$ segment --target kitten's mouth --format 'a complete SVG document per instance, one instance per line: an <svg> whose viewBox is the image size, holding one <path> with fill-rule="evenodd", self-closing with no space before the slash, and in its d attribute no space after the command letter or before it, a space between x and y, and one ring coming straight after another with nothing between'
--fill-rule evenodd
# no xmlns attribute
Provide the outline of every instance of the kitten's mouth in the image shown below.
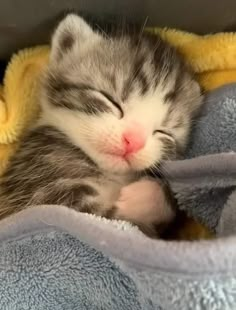
<svg viewBox="0 0 236 310"><path fill-rule="evenodd" d="M126 162L129 166L130 164L130 162L128 156L125 154L120 154L122 155L111 153L106 153L107 156L111 157L111 159L118 160L122 162Z"/></svg>
<svg viewBox="0 0 236 310"><path fill-rule="evenodd" d="M118 174L120 172L121 174L131 172L137 171L136 170L133 165L132 162L131 156L113 154L109 153L105 153L104 155L106 156L108 163L109 161L109 166L113 169L117 170Z"/></svg>
<svg viewBox="0 0 236 310"><path fill-rule="evenodd" d="M145 162L134 157L134 153L133 155L123 156L115 154L107 153L103 153L103 162L102 164L105 169L121 175L126 174L131 174L148 170L151 165L145 165Z"/></svg>

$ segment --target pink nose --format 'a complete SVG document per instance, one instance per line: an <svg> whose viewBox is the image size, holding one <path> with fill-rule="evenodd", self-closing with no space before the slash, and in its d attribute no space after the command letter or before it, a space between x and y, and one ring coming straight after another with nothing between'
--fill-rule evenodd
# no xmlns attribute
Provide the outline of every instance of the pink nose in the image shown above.
<svg viewBox="0 0 236 310"><path fill-rule="evenodd" d="M142 132L135 130L127 130L123 135L123 140L125 152L125 155L138 152L138 151L144 147L146 141L144 136L142 133Z"/></svg>

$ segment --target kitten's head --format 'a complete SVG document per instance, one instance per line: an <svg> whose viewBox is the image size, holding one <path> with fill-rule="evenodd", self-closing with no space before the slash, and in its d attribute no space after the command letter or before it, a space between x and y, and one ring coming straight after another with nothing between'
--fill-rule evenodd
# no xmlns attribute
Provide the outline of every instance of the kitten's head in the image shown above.
<svg viewBox="0 0 236 310"><path fill-rule="evenodd" d="M141 171L153 167L165 158L175 157L177 152L185 147L193 118L199 110L202 101L199 86L173 48L164 42L156 35L146 34L131 36L127 35L112 37L108 37L95 31L82 19L75 15L69 15L60 23L53 36L49 66L44 81L43 92L44 122L54 126L61 130L95 162L102 168L114 172L126 173L130 171Z"/></svg>

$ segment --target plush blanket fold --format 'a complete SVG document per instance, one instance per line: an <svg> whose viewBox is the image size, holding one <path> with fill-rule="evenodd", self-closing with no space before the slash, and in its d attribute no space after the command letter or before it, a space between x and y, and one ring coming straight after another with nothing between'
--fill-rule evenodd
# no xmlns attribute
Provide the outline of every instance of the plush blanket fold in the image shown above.
<svg viewBox="0 0 236 310"><path fill-rule="evenodd" d="M123 231L119 223L112 225L107 221L76 212L70 209L60 206L39 206L25 211L2 222L0 230L0 309L7 309L110 309L181 309L185 310L206 309L235 309L236 301L236 254L235 237L214 241L190 242L167 242L149 239L133 228Z"/></svg>

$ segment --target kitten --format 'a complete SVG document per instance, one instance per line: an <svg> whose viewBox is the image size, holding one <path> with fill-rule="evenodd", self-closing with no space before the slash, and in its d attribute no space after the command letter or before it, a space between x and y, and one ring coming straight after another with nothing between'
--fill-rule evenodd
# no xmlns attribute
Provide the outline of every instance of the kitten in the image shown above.
<svg viewBox="0 0 236 310"><path fill-rule="evenodd" d="M176 157L186 146L193 118L197 115L202 103L200 87L176 51L157 36L145 33L141 35L126 35L107 37L95 31L79 16L70 13L59 25L52 38L50 61L42 82L42 91L40 101L42 112L39 122L24 138L18 151L11 161L8 169L1 180L0 203L0 213L2 217L10 213L18 211L30 205L49 204L60 204L72 207L78 211L92 213L109 218L124 219L134 223L150 236L157 234L158 227L172 219L175 213L167 196L159 182L144 178L146 173L160 164L162 160Z"/></svg>

